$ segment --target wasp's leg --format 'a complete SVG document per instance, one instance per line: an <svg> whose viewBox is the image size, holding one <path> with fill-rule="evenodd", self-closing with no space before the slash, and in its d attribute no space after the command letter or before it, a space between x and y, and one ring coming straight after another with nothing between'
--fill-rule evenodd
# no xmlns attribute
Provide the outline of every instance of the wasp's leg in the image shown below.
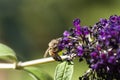
<svg viewBox="0 0 120 80"><path fill-rule="evenodd" d="M55 54L54 56L53 54L53 58L57 61L62 61L62 58L57 54Z"/></svg>
<svg viewBox="0 0 120 80"><path fill-rule="evenodd" d="M48 48L45 53L43 57L47 57L49 53L50 48Z"/></svg>

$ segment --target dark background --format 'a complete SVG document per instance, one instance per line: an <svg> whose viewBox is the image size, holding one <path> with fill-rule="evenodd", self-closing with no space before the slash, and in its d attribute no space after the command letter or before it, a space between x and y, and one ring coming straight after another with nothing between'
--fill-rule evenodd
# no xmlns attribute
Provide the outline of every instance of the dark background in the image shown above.
<svg viewBox="0 0 120 80"><path fill-rule="evenodd" d="M17 54L18 58L23 61L35 59L39 58L43 58L42 57L45 51L48 47L48 43L49 43L51 39L57 38L61 36L62 36L63 31L72 27L72 23L73 19L78 18L82 19L81 20L81 24L84 25L89 26L91 25L92 26L101 18L107 18L111 15L120 15L120 0L0 0L0 42L5 44L9 46L13 49L14 49ZM42 69L47 69L47 67L45 66L51 65L53 64L42 65L44 66L42 67L46 67ZM54 66L50 74L54 72ZM12 80L10 79L2 79L5 80ZM77 74L82 74L78 72ZM76 80L75 76L74 79Z"/></svg>

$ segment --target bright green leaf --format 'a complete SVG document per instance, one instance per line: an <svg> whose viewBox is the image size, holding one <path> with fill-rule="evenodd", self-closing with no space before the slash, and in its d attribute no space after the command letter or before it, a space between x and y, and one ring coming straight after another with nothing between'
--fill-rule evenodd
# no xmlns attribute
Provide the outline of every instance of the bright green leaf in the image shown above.
<svg viewBox="0 0 120 80"><path fill-rule="evenodd" d="M60 63L62 64L58 64L55 71L54 80L71 80L73 72L73 69L74 67L72 62L70 62L65 61L65 62Z"/></svg>
<svg viewBox="0 0 120 80"><path fill-rule="evenodd" d="M11 62L12 63L17 61L16 55L14 51L9 47L1 43L0 44L0 62Z"/></svg>
<svg viewBox="0 0 120 80"><path fill-rule="evenodd" d="M24 70L28 72L30 76L32 76L34 80L53 80L51 76L44 72L38 67L25 67Z"/></svg>

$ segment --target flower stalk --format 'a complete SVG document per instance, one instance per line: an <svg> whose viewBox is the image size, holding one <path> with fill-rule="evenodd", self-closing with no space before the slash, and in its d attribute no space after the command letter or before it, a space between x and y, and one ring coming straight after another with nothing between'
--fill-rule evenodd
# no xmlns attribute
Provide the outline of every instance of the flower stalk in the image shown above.
<svg viewBox="0 0 120 80"><path fill-rule="evenodd" d="M49 58L45 58L33 60L24 62L12 63L0 63L0 69L17 69L26 67L31 66L32 66L45 63L54 62L55 60L51 57L47 57ZM68 58L68 56L61 56L62 60L64 60Z"/></svg>
<svg viewBox="0 0 120 80"><path fill-rule="evenodd" d="M0 69L15 69L16 68L16 64L14 63L0 63Z"/></svg>

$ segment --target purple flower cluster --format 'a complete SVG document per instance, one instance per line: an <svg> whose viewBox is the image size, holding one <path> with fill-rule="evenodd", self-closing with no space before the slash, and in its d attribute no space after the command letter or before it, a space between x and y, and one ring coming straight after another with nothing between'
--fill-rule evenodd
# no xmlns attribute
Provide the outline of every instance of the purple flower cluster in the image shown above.
<svg viewBox="0 0 120 80"><path fill-rule="evenodd" d="M88 37L90 33L90 28L85 26L83 27L81 27L80 22L80 20L79 19L75 19L73 22L74 28L72 28L68 31L64 31L63 36L58 45L60 50L64 50L64 54L69 54L67 55L76 54L75 56L77 56L82 57L83 55L84 52L85 54L84 48L86 48L88 44L89 40L88 41Z"/></svg>
<svg viewBox="0 0 120 80"><path fill-rule="evenodd" d="M73 22L73 26L75 26L68 31L64 31L63 36L58 45L59 50L62 50L65 55L73 55L73 54L75 55L71 57L79 57L81 61L81 58L84 58L87 62L89 66L93 71L93 75L96 75L92 77L92 79L103 80L111 80L116 79L114 80L119 80L120 72L120 16L114 15L115 16L110 16L110 18L108 19L102 19L92 27L82 26L80 24L81 21L79 19L75 19ZM82 79L81 77L81 80L89 80L89 76L86 76L86 79Z"/></svg>
<svg viewBox="0 0 120 80"><path fill-rule="evenodd" d="M90 62L90 68L91 68L96 71L98 76L106 80L111 80L115 79L119 80L120 72L120 16L115 15L113 16L109 16L111 17L107 20L108 19L100 19L100 21L93 26L92 32L94 36L96 41L97 41L95 45L94 44L94 49L90 54L91 57Z"/></svg>

